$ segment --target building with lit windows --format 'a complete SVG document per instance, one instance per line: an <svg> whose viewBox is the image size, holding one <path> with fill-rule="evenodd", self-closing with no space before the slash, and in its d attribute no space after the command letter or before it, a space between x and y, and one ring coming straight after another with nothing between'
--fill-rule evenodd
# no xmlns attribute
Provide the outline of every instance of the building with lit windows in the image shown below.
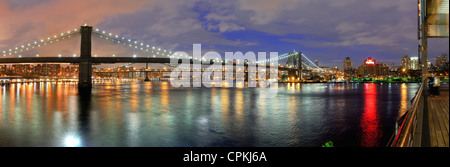
<svg viewBox="0 0 450 167"><path fill-rule="evenodd" d="M349 71L353 69L352 63L352 59L351 61L350 57L346 57L343 62L343 67L344 71Z"/></svg>
<svg viewBox="0 0 450 167"><path fill-rule="evenodd" d="M447 54L443 53L440 57L436 57L435 60L435 65L438 69L439 70L448 70L448 63Z"/></svg>
<svg viewBox="0 0 450 167"><path fill-rule="evenodd" d="M0 75L4 75L7 71L7 65L0 65Z"/></svg>
<svg viewBox="0 0 450 167"><path fill-rule="evenodd" d="M419 60L418 57L411 57L410 60L410 69L413 70L420 70L419 64Z"/></svg>
<svg viewBox="0 0 450 167"><path fill-rule="evenodd" d="M369 57L369 58L364 60L364 64L360 65L357 70L357 75L360 77L377 77L388 76L390 73L389 65L384 63L376 63L376 60Z"/></svg>
<svg viewBox="0 0 450 167"><path fill-rule="evenodd" d="M376 69L375 67L376 61L370 57L369 58L364 60L364 64L360 65L357 70L357 72L358 76L363 77L372 77L376 76Z"/></svg>
<svg viewBox="0 0 450 167"><path fill-rule="evenodd" d="M355 70L352 65L352 59L351 61L350 57L346 57L343 62L343 69L345 77L350 78L354 76L355 72Z"/></svg>
<svg viewBox="0 0 450 167"><path fill-rule="evenodd" d="M411 66L411 59L407 56L409 55L404 55L406 56L403 56L401 60L401 64L402 68L404 68L406 70L410 70Z"/></svg>

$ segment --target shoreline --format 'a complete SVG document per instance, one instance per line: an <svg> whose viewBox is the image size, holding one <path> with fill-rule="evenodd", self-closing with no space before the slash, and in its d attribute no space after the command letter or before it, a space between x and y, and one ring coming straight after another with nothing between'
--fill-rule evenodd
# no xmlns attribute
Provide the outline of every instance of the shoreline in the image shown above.
<svg viewBox="0 0 450 167"><path fill-rule="evenodd" d="M379 81L381 82L375 82L363 81L361 82L277 82L280 83L300 83L304 84L307 83L305 84L312 83L347 83L345 84L350 83L377 83L375 84L382 83L420 83L418 84L422 83L417 81L413 82L383 82ZM450 82L445 82L441 81L441 83L446 84Z"/></svg>

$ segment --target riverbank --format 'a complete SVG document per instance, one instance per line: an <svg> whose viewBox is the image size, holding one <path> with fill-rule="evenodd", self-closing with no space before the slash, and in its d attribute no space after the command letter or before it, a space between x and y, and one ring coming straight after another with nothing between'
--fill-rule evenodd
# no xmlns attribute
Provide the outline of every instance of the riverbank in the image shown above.
<svg viewBox="0 0 450 167"><path fill-rule="evenodd" d="M392 81L391 82L385 81L344 81L346 82L339 81L341 82L335 81L337 82L329 81L318 81L316 82L278 82L281 83L421 83L421 81L412 81L402 82L394 81L396 82Z"/></svg>

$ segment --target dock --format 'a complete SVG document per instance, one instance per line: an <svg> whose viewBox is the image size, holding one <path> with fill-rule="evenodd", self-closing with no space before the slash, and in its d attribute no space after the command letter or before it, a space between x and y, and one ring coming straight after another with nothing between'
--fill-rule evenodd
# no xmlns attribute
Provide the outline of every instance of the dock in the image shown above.
<svg viewBox="0 0 450 167"><path fill-rule="evenodd" d="M449 86L441 87L438 95L431 95L427 92L424 91L422 84L415 96L411 101L411 105L408 110L396 123L396 128L387 146L390 147L449 147Z"/></svg>
<svg viewBox="0 0 450 167"><path fill-rule="evenodd" d="M449 147L449 88L441 90L438 96L428 96L428 117L429 135L430 139L429 141L430 147Z"/></svg>

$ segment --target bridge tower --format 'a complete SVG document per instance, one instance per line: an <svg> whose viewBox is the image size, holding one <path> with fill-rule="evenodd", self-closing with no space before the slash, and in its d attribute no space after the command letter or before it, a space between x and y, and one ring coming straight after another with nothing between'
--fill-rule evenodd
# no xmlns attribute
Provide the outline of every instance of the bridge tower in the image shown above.
<svg viewBox="0 0 450 167"><path fill-rule="evenodd" d="M302 52L295 52L291 54L295 54L293 56L289 57L287 62L286 65L296 67L299 69L297 70L291 70L289 77L293 77L297 78L298 77L300 83L302 80Z"/></svg>
<svg viewBox="0 0 450 167"><path fill-rule="evenodd" d="M297 52L299 60L298 61L298 66L299 72L298 70L299 74L298 73L299 76L299 82L302 82L302 52Z"/></svg>
<svg viewBox="0 0 450 167"><path fill-rule="evenodd" d="M144 81L146 81L144 82L150 81L148 75L149 74L148 69L148 63L146 63L145 77Z"/></svg>
<svg viewBox="0 0 450 167"><path fill-rule="evenodd" d="M90 26L81 26L80 32L81 34L81 46L80 55L79 68L78 87L80 88L91 87L92 85L92 70L91 49L91 43L92 27Z"/></svg>

